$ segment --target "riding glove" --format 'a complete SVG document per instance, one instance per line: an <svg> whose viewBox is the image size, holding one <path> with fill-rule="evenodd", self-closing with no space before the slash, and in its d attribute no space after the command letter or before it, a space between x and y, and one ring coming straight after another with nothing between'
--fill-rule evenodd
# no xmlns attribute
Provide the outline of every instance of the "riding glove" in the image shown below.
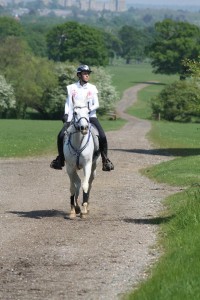
<svg viewBox="0 0 200 300"><path fill-rule="evenodd" d="M65 114L62 118L63 123L67 123L68 118L68 114Z"/></svg>

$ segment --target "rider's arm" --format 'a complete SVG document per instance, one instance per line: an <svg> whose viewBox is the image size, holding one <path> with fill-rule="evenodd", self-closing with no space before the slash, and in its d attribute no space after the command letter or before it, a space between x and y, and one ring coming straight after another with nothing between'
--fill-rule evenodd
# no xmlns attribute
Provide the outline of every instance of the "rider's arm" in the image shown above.
<svg viewBox="0 0 200 300"><path fill-rule="evenodd" d="M65 112L64 110L65 116L67 113L68 117L68 122L70 122L72 118L73 110L72 96L70 90L70 86L67 86L67 96L65 104Z"/></svg>
<svg viewBox="0 0 200 300"><path fill-rule="evenodd" d="M97 87L93 85L92 88L92 96L89 101L89 107L90 111L95 113L97 111L95 110L99 108L98 92L97 88L95 88Z"/></svg>
<svg viewBox="0 0 200 300"><path fill-rule="evenodd" d="M99 104L98 95L95 93L93 96L93 97L90 102L89 104L89 108L91 112L94 111L99 108Z"/></svg>
<svg viewBox="0 0 200 300"><path fill-rule="evenodd" d="M65 114L69 114L69 96L67 96L65 104L65 111L64 109Z"/></svg>

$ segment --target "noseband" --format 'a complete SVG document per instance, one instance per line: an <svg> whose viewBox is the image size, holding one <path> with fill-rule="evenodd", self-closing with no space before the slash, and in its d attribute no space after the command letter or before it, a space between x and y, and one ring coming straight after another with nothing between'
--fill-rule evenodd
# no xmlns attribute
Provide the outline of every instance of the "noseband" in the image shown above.
<svg viewBox="0 0 200 300"><path fill-rule="evenodd" d="M89 119L85 117L81 117L78 119L77 120L76 112L74 112L73 115L74 123L73 121L75 129L80 132L83 132L84 130L88 131L89 125ZM87 125L83 126L84 125L79 125L79 124L82 119L84 120L85 119L87 123ZM74 107L75 110L77 108L81 109L87 107L85 106L83 107Z"/></svg>

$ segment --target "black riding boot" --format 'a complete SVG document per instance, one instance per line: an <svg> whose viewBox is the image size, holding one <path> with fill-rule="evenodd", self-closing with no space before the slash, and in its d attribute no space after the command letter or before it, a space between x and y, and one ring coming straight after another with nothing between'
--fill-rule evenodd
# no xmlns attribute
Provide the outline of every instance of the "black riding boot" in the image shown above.
<svg viewBox="0 0 200 300"><path fill-rule="evenodd" d="M107 140L106 138L104 139L100 139L99 141L100 145L100 149L102 160L102 170L105 171L109 171L114 170L114 166L112 162L108 159L107 154L108 151Z"/></svg>
<svg viewBox="0 0 200 300"><path fill-rule="evenodd" d="M62 167L64 167L65 158L64 157L63 148L63 144L64 136L65 132L69 126L69 123L65 123L62 129L59 133L57 137L57 141L58 155L55 159L51 162L50 167L56 169L62 170Z"/></svg>

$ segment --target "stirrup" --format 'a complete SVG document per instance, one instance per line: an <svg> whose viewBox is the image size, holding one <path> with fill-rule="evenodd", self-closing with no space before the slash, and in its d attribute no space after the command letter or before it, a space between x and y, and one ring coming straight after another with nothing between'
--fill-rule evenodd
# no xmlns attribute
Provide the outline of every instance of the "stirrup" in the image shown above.
<svg viewBox="0 0 200 300"><path fill-rule="evenodd" d="M102 170L105 171L109 171L114 170L114 166L112 162L107 158L103 163Z"/></svg>
<svg viewBox="0 0 200 300"><path fill-rule="evenodd" d="M64 167L64 161L59 157L61 156L57 156L56 159L51 162L50 167L54 169L57 169L62 170L63 165Z"/></svg>

